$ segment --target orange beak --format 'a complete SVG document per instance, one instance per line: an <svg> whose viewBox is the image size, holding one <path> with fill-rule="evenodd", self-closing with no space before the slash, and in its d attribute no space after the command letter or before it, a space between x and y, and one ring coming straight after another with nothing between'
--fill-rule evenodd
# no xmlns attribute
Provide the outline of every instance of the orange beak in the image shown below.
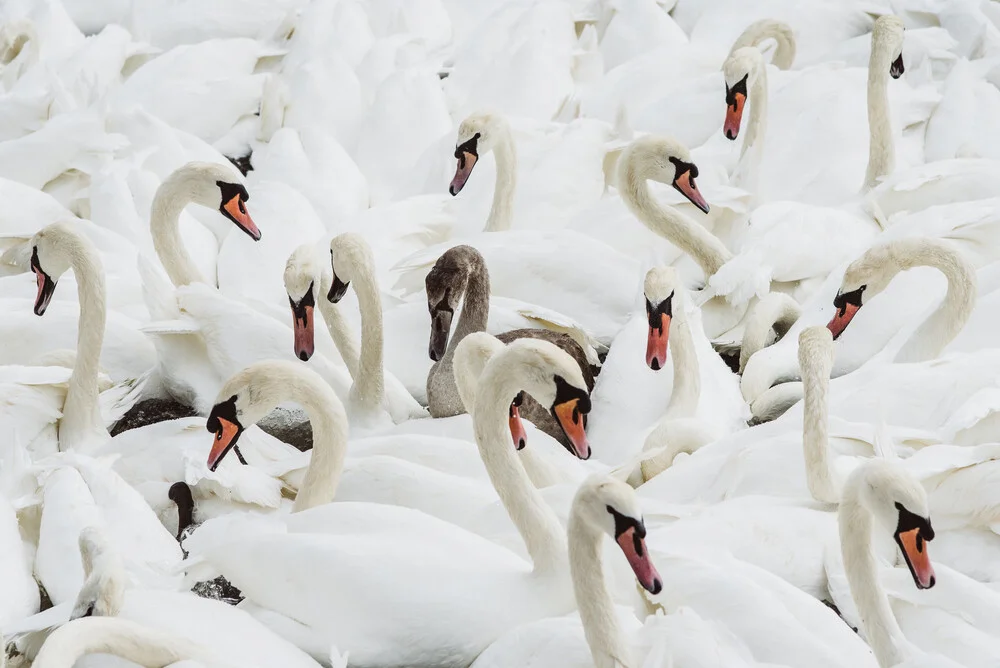
<svg viewBox="0 0 1000 668"><path fill-rule="evenodd" d="M513 442L517 451L526 448L526 441L527 437L526 430L520 418L518 406L511 404L510 409L509 422L509 426Z"/></svg>
<svg viewBox="0 0 1000 668"><path fill-rule="evenodd" d="M832 334L834 341L842 334L858 311L860 310L860 306L850 303L846 303L835 315L828 324L827 327Z"/></svg>
<svg viewBox="0 0 1000 668"><path fill-rule="evenodd" d="M589 459L591 453L589 443L585 431L583 416L578 407L579 399L575 398L554 406L553 411L563 430L572 445L572 452L579 458L583 460Z"/></svg>
<svg viewBox="0 0 1000 668"><path fill-rule="evenodd" d="M727 108L724 125L724 133L727 138L731 140L735 140L739 133L742 116L746 100L746 95L737 92L733 94L734 103L726 106Z"/></svg>
<svg viewBox="0 0 1000 668"><path fill-rule="evenodd" d="M660 370L665 366L667 357L669 330L672 317L664 313L660 315L660 327L650 327L648 337L646 355L646 362L649 367L654 370Z"/></svg>
<svg viewBox="0 0 1000 668"><path fill-rule="evenodd" d="M923 537L919 528L915 528L910 530L897 533L896 538L898 543L902 550L916 585L920 589L927 589L933 587L936 581L934 570L929 558L928 543Z"/></svg>
<svg viewBox="0 0 1000 668"><path fill-rule="evenodd" d="M646 590L655 595L662 591L662 580L650 558L649 552L646 548L643 536L640 536L635 527L630 527L616 537L617 543L625 555L638 581Z"/></svg>
<svg viewBox="0 0 1000 668"><path fill-rule="evenodd" d="M458 163L455 175L449 187L449 191L452 196L457 195L463 188L467 182L478 159L478 155L465 151L461 151L458 156Z"/></svg>
<svg viewBox="0 0 1000 668"><path fill-rule="evenodd" d="M295 354L300 360L305 361L309 360L314 352L314 306L306 305L297 310L293 306L292 310L293 314L294 348Z"/></svg>
<svg viewBox="0 0 1000 668"><path fill-rule="evenodd" d="M225 211L240 228L256 241L261 240L261 233L247 211L245 203L239 194L235 195L223 205Z"/></svg>
<svg viewBox="0 0 1000 668"><path fill-rule="evenodd" d="M216 433L214 442L209 454L207 463L210 470L214 471L231 448L236 445L241 429L239 425L223 418L218 418L219 424L219 429Z"/></svg>
<svg viewBox="0 0 1000 668"><path fill-rule="evenodd" d="M680 192L693 204L703 212L707 214L709 211L709 206L699 191L693 178L690 171L685 171L674 179L673 186Z"/></svg>

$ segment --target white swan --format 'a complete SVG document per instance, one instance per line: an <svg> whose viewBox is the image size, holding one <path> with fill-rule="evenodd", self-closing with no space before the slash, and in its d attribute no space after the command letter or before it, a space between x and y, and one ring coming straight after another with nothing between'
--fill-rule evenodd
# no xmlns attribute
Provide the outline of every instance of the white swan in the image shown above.
<svg viewBox="0 0 1000 668"><path fill-rule="evenodd" d="M847 481L839 513L842 552L850 589L859 611L863 629L881 668L901 666L956 666L960 664L939 656L927 657L904 637L879 577L875 559L871 552L873 528L889 529L900 548L914 582L919 589L927 589L935 586L935 574L929 558L928 544L934 537L924 489L897 467L884 461L873 460L857 468Z"/></svg>
<svg viewBox="0 0 1000 668"><path fill-rule="evenodd" d="M467 117L459 127L455 151L458 163L454 177L449 186L449 193L454 196L459 194L468 180L480 156L492 151L496 157L496 179L493 200L484 230L489 232L510 230L513 217L513 205L517 179L516 162L516 148L509 124L500 114L480 113Z"/></svg>
<svg viewBox="0 0 1000 668"><path fill-rule="evenodd" d="M976 273L962 252L944 240L917 237L899 239L873 247L847 267L837 289L836 274L830 277L782 342L753 354L744 370L741 387L744 397L750 401L756 416L774 417L788 406L774 408L774 403L762 395L778 381L795 379L797 375L794 353L798 331L825 320L837 341L837 357L832 376L837 377L853 371L879 353L896 362L922 361L935 358L961 330L975 309L977 289ZM910 305L910 300L925 292L928 276L910 276L902 273L918 267L932 267L944 275L948 282L948 290L942 301L914 327L904 325L907 312L917 311L923 304ZM785 402L801 396L790 387ZM877 309L869 304L873 301L881 306Z"/></svg>
<svg viewBox="0 0 1000 668"><path fill-rule="evenodd" d="M413 665L465 666L505 630L528 620L568 612L572 605L565 571L567 564L561 526L524 472L509 441L508 408L513 397L522 389L569 421L580 422L588 407L585 384L569 356L547 342L519 339L495 356L484 370L473 413L477 443L495 488L526 544L533 566L496 545L418 512L393 506L335 503L294 514L285 522L292 533L248 536L232 544L191 552L215 565L256 604L295 618L349 651L357 665ZM250 416L260 413L243 394L237 394L214 411L210 425L218 433L213 455L224 452L240 429L241 413ZM323 566L312 573L284 568L285 560L305 557ZM293 579L287 588L260 575L279 568ZM387 609L376 593L387 587L395 603ZM441 605L435 615L415 614L435 600ZM313 583L304 588L293 581L300 575ZM321 516L324 531L312 534ZM191 539L207 531L207 523ZM418 621L419 633L411 631Z"/></svg>
<svg viewBox="0 0 1000 668"><path fill-rule="evenodd" d="M703 443L744 426L750 413L737 390L737 378L715 352L702 330L697 308L691 304L675 269L668 267L656 267L647 272L644 288L645 310L635 314L615 340L598 376L592 398L593 407L588 424L588 432L600 461L619 464L635 455L644 439L648 448L659 448L672 440L671 431L673 427L701 434L699 441ZM692 418L702 426L679 427L678 421ZM672 364L668 365L668 342L672 352Z"/></svg>
<svg viewBox="0 0 1000 668"><path fill-rule="evenodd" d="M331 287L324 298L335 304L341 300L352 281L358 297L362 326L361 349L357 364L357 373L350 393L349 409L371 419L386 404L385 373L383 367L383 317L379 287L373 272L374 263L370 246L359 234L347 233L334 237L330 244L330 249L333 271ZM427 416L426 411L410 397L406 405L393 404L388 407L394 421L401 422L411 418Z"/></svg>

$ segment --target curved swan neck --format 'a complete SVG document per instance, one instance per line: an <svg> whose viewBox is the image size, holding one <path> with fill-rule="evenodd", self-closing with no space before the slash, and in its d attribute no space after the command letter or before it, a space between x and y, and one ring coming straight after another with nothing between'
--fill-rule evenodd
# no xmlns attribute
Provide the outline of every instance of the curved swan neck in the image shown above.
<svg viewBox="0 0 1000 668"><path fill-rule="evenodd" d="M194 195L190 178L181 169L168 176L156 191L151 207L150 228L154 248L168 276L175 286L179 287L193 283L207 283L191 259L183 245L179 229L179 218L183 209L193 200Z"/></svg>
<svg viewBox="0 0 1000 668"><path fill-rule="evenodd" d="M788 70L794 61L797 47L793 30L788 24L772 19L762 19L747 27L734 43L730 51L730 56L739 49L745 47L757 47L767 39L774 39L776 43L776 49L772 58L772 63L781 70Z"/></svg>
<svg viewBox="0 0 1000 668"><path fill-rule="evenodd" d="M70 246L69 259L78 286L79 316L77 353L58 430L60 448L64 450L70 449L92 438L105 439L110 438L100 411L98 383L99 365L106 324L106 292L104 268L97 250L89 241L77 236L77 242Z"/></svg>
<svg viewBox="0 0 1000 668"><path fill-rule="evenodd" d="M880 42L873 41L867 80L867 106L870 138L869 155L865 178L864 189L869 190L875 187L880 179L893 171L895 160L895 152L887 92L891 56Z"/></svg>
<svg viewBox="0 0 1000 668"><path fill-rule="evenodd" d="M510 439L508 420L510 404L524 384L520 378L518 352L509 348L495 357L481 375L473 415L473 424L477 446L492 483L512 521L523 539L536 571L553 571L565 564L567 558L563 530L557 517L533 485L519 460Z"/></svg>
<svg viewBox="0 0 1000 668"><path fill-rule="evenodd" d="M358 372L355 382L358 397L365 410L377 410L382 406L384 397L384 377L383 366L384 344L383 315L380 294L376 278L369 263L360 263L355 269L355 275L352 283L356 292L361 316L362 336Z"/></svg>
<svg viewBox="0 0 1000 668"><path fill-rule="evenodd" d="M570 516L567 529L570 569L574 591L586 640L590 648L595 668L617 668L631 665L628 645L624 642L614 607L613 600L606 583L603 566L602 549L603 534L588 524L579 513L574 511Z"/></svg>
<svg viewBox="0 0 1000 668"><path fill-rule="evenodd" d="M880 666L886 668L902 663L907 657L903 647L903 634L892 612L888 598L878 576L876 560L871 551L872 513L860 502L860 486L868 483L863 475L852 475L845 486L838 516L842 552L845 570L851 593L858 610L863 630Z"/></svg>
<svg viewBox="0 0 1000 668"><path fill-rule="evenodd" d="M37 668L71 668L81 656L94 653L112 654L148 668L157 668L188 659L207 659L206 652L195 644L181 638L147 628L131 621L114 617L86 617L69 622L52 632L39 651L33 664ZM218 665L218 660L211 660L211 665Z"/></svg>
<svg viewBox="0 0 1000 668"><path fill-rule="evenodd" d="M348 422L343 406L331 388L316 374L293 373L287 378L276 377L266 396L258 400L268 404L270 410L283 401L293 401L301 405L308 415L312 429L313 445L311 460L302 484L294 502L292 512L297 512L331 502L334 498L344 464L348 434Z"/></svg>
<svg viewBox="0 0 1000 668"><path fill-rule="evenodd" d="M652 196L647 181L647 175L640 167L641 157L633 146L623 157L623 177L621 187L621 195L629 209L653 232L666 238L692 257L701 267L707 278L717 272L732 256L720 240L705 229L672 207L659 204Z"/></svg>
<svg viewBox="0 0 1000 668"><path fill-rule="evenodd" d="M801 370L803 383L803 443L807 485L813 497L821 502L836 503L840 497L831 467L828 439L828 390L833 358L832 349L813 351L808 355L800 345Z"/></svg>
<svg viewBox="0 0 1000 668"><path fill-rule="evenodd" d="M516 146L509 125L505 122L498 125L494 131L497 135L496 142L493 151L496 157L496 175L494 195L491 208L484 231L488 232L509 230L512 225L514 197L516 188L517 172L517 161Z"/></svg>
<svg viewBox="0 0 1000 668"><path fill-rule="evenodd" d="M331 303L326 297L332 287L332 276L328 273L324 273L321 278L316 303L333 341L341 356L353 380L357 383L359 376L359 366L360 356L358 343L351 331L339 305Z"/></svg>
<svg viewBox="0 0 1000 668"><path fill-rule="evenodd" d="M461 341L468 335L474 332L485 331L488 324L491 290L489 273L484 261L480 258L470 258L468 265L468 274L461 313L441 362L450 366L453 362L455 350Z"/></svg>
<svg viewBox="0 0 1000 668"><path fill-rule="evenodd" d="M786 333L797 320L801 314L801 307L791 296L778 292L770 292L758 301L748 312L740 353L740 373L742 374L751 356L766 346L767 339L772 329L781 337Z"/></svg>
<svg viewBox="0 0 1000 668"><path fill-rule="evenodd" d="M766 126L766 119L768 103L768 91L767 68L762 58L755 58L752 73L753 83L750 90L750 102L751 106L747 129L741 150L740 159L752 148L763 142ZM756 153L757 161L759 161L759 148Z"/></svg>
<svg viewBox="0 0 1000 668"><path fill-rule="evenodd" d="M684 303L675 292L675 307L678 315L671 327L670 346L674 355L673 363L673 385L670 400L663 419L669 419L694 416L698 407L701 387L699 365L693 337Z"/></svg>
<svg viewBox="0 0 1000 668"><path fill-rule="evenodd" d="M900 350L895 359L896 362L909 362L924 361L936 357L960 332L970 317L975 307L977 291L977 278L974 268L957 252L940 241L917 239L900 244L900 253L897 260L901 271L920 266L934 267L944 274L948 282L948 289L940 305L916 330Z"/></svg>

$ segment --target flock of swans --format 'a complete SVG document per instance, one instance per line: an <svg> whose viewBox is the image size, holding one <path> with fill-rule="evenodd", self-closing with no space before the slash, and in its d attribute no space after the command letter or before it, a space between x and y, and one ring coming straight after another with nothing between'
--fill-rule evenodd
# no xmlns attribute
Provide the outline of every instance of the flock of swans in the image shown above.
<svg viewBox="0 0 1000 668"><path fill-rule="evenodd" d="M1000 13L996 1L774 0L232 0L226 3L99 0L8 0L0 5L0 617L4 665L41 668L207 666L499 668L992 667L1000 665L1000 353L995 337L1000 291Z"/></svg>

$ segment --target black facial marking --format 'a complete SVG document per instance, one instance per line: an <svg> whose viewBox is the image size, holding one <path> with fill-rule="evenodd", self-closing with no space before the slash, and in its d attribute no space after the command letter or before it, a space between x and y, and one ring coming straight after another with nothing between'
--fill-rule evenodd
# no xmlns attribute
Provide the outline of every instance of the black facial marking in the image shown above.
<svg viewBox="0 0 1000 668"><path fill-rule="evenodd" d="M480 133L477 132L472 138L456 147L454 155L459 161L459 168L465 168L465 152L478 158L478 141L481 137Z"/></svg>
<svg viewBox="0 0 1000 668"><path fill-rule="evenodd" d="M905 70L903 60L902 53L900 53L896 60L891 64L890 69L890 75L893 79L897 79L901 77Z"/></svg>
<svg viewBox="0 0 1000 668"><path fill-rule="evenodd" d="M634 529L634 543L637 555L643 557L644 553L642 542L646 536L646 530L643 522L622 514L617 511L611 506L607 504L606 509L613 517L615 521L615 533L614 537L616 540L623 534L630 529Z"/></svg>
<svg viewBox="0 0 1000 668"><path fill-rule="evenodd" d="M306 317L306 307L315 307L314 288L314 282L311 282L305 294L299 302L295 302L290 296L289 301L293 312L293 316L296 322L300 321L305 325Z"/></svg>
<svg viewBox="0 0 1000 668"><path fill-rule="evenodd" d="M919 530L919 538L928 541L933 540L935 536L930 520L911 512L900 503L896 501L895 506L899 512L899 517L896 532L897 535L915 529ZM922 544L918 540L918 547Z"/></svg>
<svg viewBox="0 0 1000 668"><path fill-rule="evenodd" d="M349 286L349 282L344 282L334 273L332 285L327 297L330 302L336 304L343 298L347 291Z"/></svg>
<svg viewBox="0 0 1000 668"><path fill-rule="evenodd" d="M683 161L675 157L670 157L669 161L675 165L675 176L674 180L675 184L678 179L686 172L690 172L690 179L692 180L698 177L699 173L697 166L693 163Z"/></svg>
<svg viewBox="0 0 1000 668"><path fill-rule="evenodd" d="M239 208L242 213L246 214L245 204L249 199L249 193L242 184L217 181L217 185L220 189L221 195L221 201L219 211L232 222L238 225L238 223L229 212L225 210L225 205L232 200L234 196L239 196Z"/></svg>
<svg viewBox="0 0 1000 668"><path fill-rule="evenodd" d="M554 375L554 381L557 390L555 399L552 408L554 412L555 406L565 403L574 399L578 399L576 407L579 412L585 414L589 413L591 409L591 403L589 395L586 391L569 384L564 378L559 375Z"/></svg>
<svg viewBox="0 0 1000 668"><path fill-rule="evenodd" d="M222 426L219 418L224 419L237 426L237 432L229 444L226 450L218 460L216 466L224 459L229 450L235 447L244 428L238 419L236 405L237 396L234 395L228 399L215 405L210 413L206 423L207 430L215 434L217 439L221 438L222 432Z"/></svg>
<svg viewBox="0 0 1000 668"><path fill-rule="evenodd" d="M731 87L726 83L726 101L727 105L735 110L737 105L736 96L737 93L742 94L745 100L748 95L747 90L748 74Z"/></svg>
<svg viewBox="0 0 1000 668"><path fill-rule="evenodd" d="M657 305L654 305L646 298L646 310L648 318L649 328L658 330L662 335L662 314L672 318L672 300L675 293L672 291L669 296Z"/></svg>
<svg viewBox="0 0 1000 668"><path fill-rule="evenodd" d="M847 305L852 305L860 308L862 304L862 294L868 285L863 285L855 290L845 293L838 293L834 300L834 305L839 311L838 316L842 317L846 313Z"/></svg>

